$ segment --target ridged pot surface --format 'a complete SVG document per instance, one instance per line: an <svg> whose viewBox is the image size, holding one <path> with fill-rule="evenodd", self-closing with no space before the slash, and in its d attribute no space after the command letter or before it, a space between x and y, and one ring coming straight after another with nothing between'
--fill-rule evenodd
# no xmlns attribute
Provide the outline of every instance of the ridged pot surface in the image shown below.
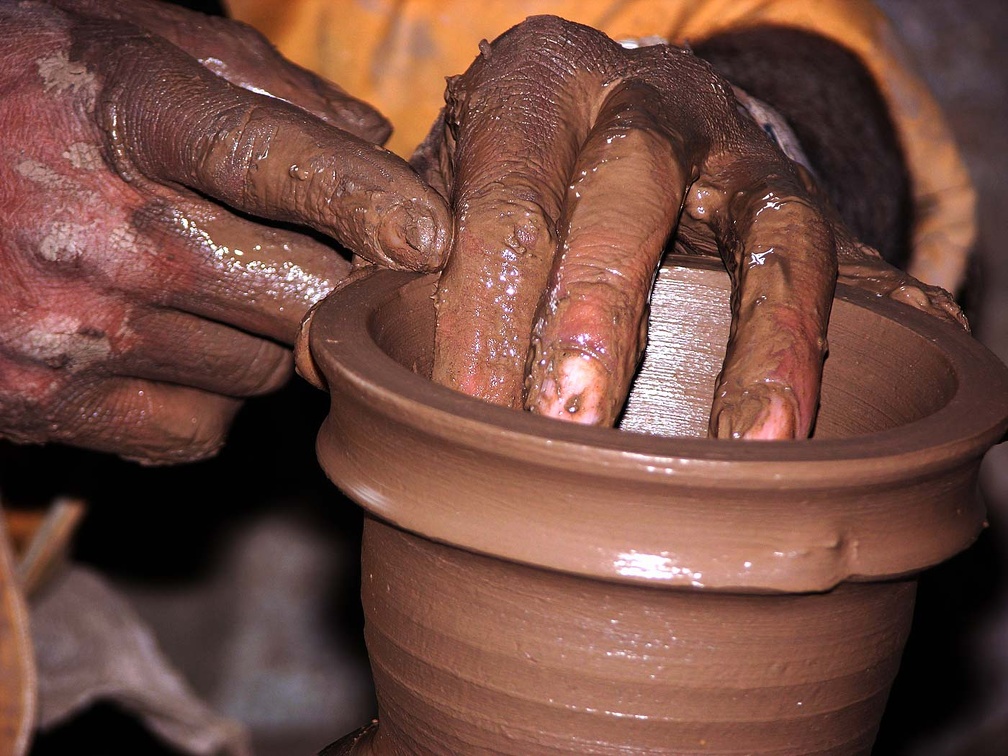
<svg viewBox="0 0 1008 756"><path fill-rule="evenodd" d="M366 636L379 703L379 723L370 742L349 753L505 754L730 753L791 754L869 754L911 624L915 583L911 580L843 585L823 594L740 595L657 589L562 574L477 555L423 539L370 518L364 530L362 597L367 619Z"/></svg>
<svg viewBox="0 0 1008 756"><path fill-rule="evenodd" d="M903 306L842 288L833 309L819 418L812 441L751 443L700 439L727 335L727 275L693 259L665 267L656 286L648 352L622 425L634 431L578 427L487 405L430 383L434 281L385 271L355 282L323 304L311 322L311 353L329 383L333 409L318 438L319 459L332 479L369 512L364 549L363 600L382 725L339 745L343 752L504 753L868 753L909 626L914 583L903 579L964 549L982 528L984 513L975 488L979 461L1008 428L1008 370L968 335Z"/></svg>

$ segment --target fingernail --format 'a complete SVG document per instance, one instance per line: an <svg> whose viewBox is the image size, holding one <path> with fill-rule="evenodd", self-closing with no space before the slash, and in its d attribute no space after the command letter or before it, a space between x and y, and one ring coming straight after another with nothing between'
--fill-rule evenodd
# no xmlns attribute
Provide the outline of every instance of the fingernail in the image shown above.
<svg viewBox="0 0 1008 756"><path fill-rule="evenodd" d="M414 219L412 223L408 223L406 229L406 235L407 243L414 249L421 252L430 248L433 244L436 230L433 219L428 216L421 216Z"/></svg>
<svg viewBox="0 0 1008 756"><path fill-rule="evenodd" d="M318 368L311 353L309 343L309 334L313 317L320 303L317 303L306 313L299 326L294 348L295 369L299 375L316 388L326 390L327 386L324 378Z"/></svg>
<svg viewBox="0 0 1008 756"><path fill-rule="evenodd" d="M574 353L557 359L551 370L540 380L538 389L530 393L528 407L538 414L554 418L587 425L611 425L615 416L608 393L612 388L607 382L608 375L595 359L582 353Z"/></svg>
<svg viewBox="0 0 1008 756"><path fill-rule="evenodd" d="M409 205L399 205L388 211L384 216L378 242L383 246L382 251L393 265L416 271L431 271L439 269L443 264L447 255L447 235L431 214L424 209L418 208L416 202Z"/></svg>

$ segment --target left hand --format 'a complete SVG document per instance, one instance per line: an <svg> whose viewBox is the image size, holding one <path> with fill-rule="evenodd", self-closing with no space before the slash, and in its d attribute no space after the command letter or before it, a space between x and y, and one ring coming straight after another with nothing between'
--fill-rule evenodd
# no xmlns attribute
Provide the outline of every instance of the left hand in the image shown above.
<svg viewBox="0 0 1008 756"><path fill-rule="evenodd" d="M35 443L58 441L152 463L199 459L218 450L242 398L278 388L290 375L290 344L305 310L342 282L350 267L340 250L309 234L257 220L263 218L308 226L375 262L419 271L438 268L447 248L448 212L443 202L401 159L377 146L388 134L388 124L377 111L280 57L260 35L243 25L147 0L53 0L0 4L0 182L0 422L0 438Z"/></svg>
<svg viewBox="0 0 1008 756"><path fill-rule="evenodd" d="M887 272L893 289L907 280L852 240L807 173L793 164L740 108L729 83L685 49L666 45L625 50L600 32L553 17L535 17L515 27L488 45L464 75L449 80L444 128L436 127L413 159L450 198L456 226L452 250L437 293L438 320L433 378L451 387L493 402L583 423L612 424L618 416L644 346L648 295L668 238L678 228L677 244L693 252L721 255L732 278L732 329L710 416L710 435L722 438L795 438L808 436L815 417L838 261ZM954 319L958 311L942 291L916 289L924 295L912 304Z"/></svg>

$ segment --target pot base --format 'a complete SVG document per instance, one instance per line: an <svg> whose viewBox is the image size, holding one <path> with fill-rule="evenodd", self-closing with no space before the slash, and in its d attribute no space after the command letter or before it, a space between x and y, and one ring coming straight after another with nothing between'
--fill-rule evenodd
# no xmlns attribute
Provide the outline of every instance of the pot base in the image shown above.
<svg viewBox="0 0 1008 756"><path fill-rule="evenodd" d="M677 753L869 754L911 622L916 582L846 583L826 593L801 595L738 595L662 589L597 581L488 558L421 538L369 518L364 529L362 595L367 621L365 632L379 699L380 727L372 726L340 742L330 754L413 753Z"/></svg>

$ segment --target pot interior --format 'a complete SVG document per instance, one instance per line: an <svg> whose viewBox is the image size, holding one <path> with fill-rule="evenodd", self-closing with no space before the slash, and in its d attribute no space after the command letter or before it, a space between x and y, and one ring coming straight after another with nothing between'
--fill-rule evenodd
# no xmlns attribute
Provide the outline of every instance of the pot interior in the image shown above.
<svg viewBox="0 0 1008 756"><path fill-rule="evenodd" d="M310 324L310 353L330 388L332 410L318 437L318 458L333 481L370 513L417 535L524 564L610 580L723 591L823 591L845 580L885 579L913 574L966 548L983 526L984 510L976 489L978 462L1008 429L1008 369L961 329L901 304L841 286L832 311L820 415L813 440L769 443L717 441L704 438L715 378L729 330L729 281L717 262L681 258L665 263L653 296L649 348L619 431L579 426L484 404L429 382L434 335L433 277L375 270L338 291L319 307Z"/></svg>
<svg viewBox="0 0 1008 756"><path fill-rule="evenodd" d="M829 352L824 366L820 408L812 439L831 439L858 436L896 428L927 417L945 406L956 392L955 370L933 340L886 314L839 297L834 303L829 327ZM648 346L619 425L620 429L664 436L705 437L715 381L724 357L730 324L729 277L717 261L691 258L686 261L672 261L661 268L652 296ZM408 284L375 311L368 326L377 345L398 363L425 377L430 377L434 337L433 279L427 278Z"/></svg>

